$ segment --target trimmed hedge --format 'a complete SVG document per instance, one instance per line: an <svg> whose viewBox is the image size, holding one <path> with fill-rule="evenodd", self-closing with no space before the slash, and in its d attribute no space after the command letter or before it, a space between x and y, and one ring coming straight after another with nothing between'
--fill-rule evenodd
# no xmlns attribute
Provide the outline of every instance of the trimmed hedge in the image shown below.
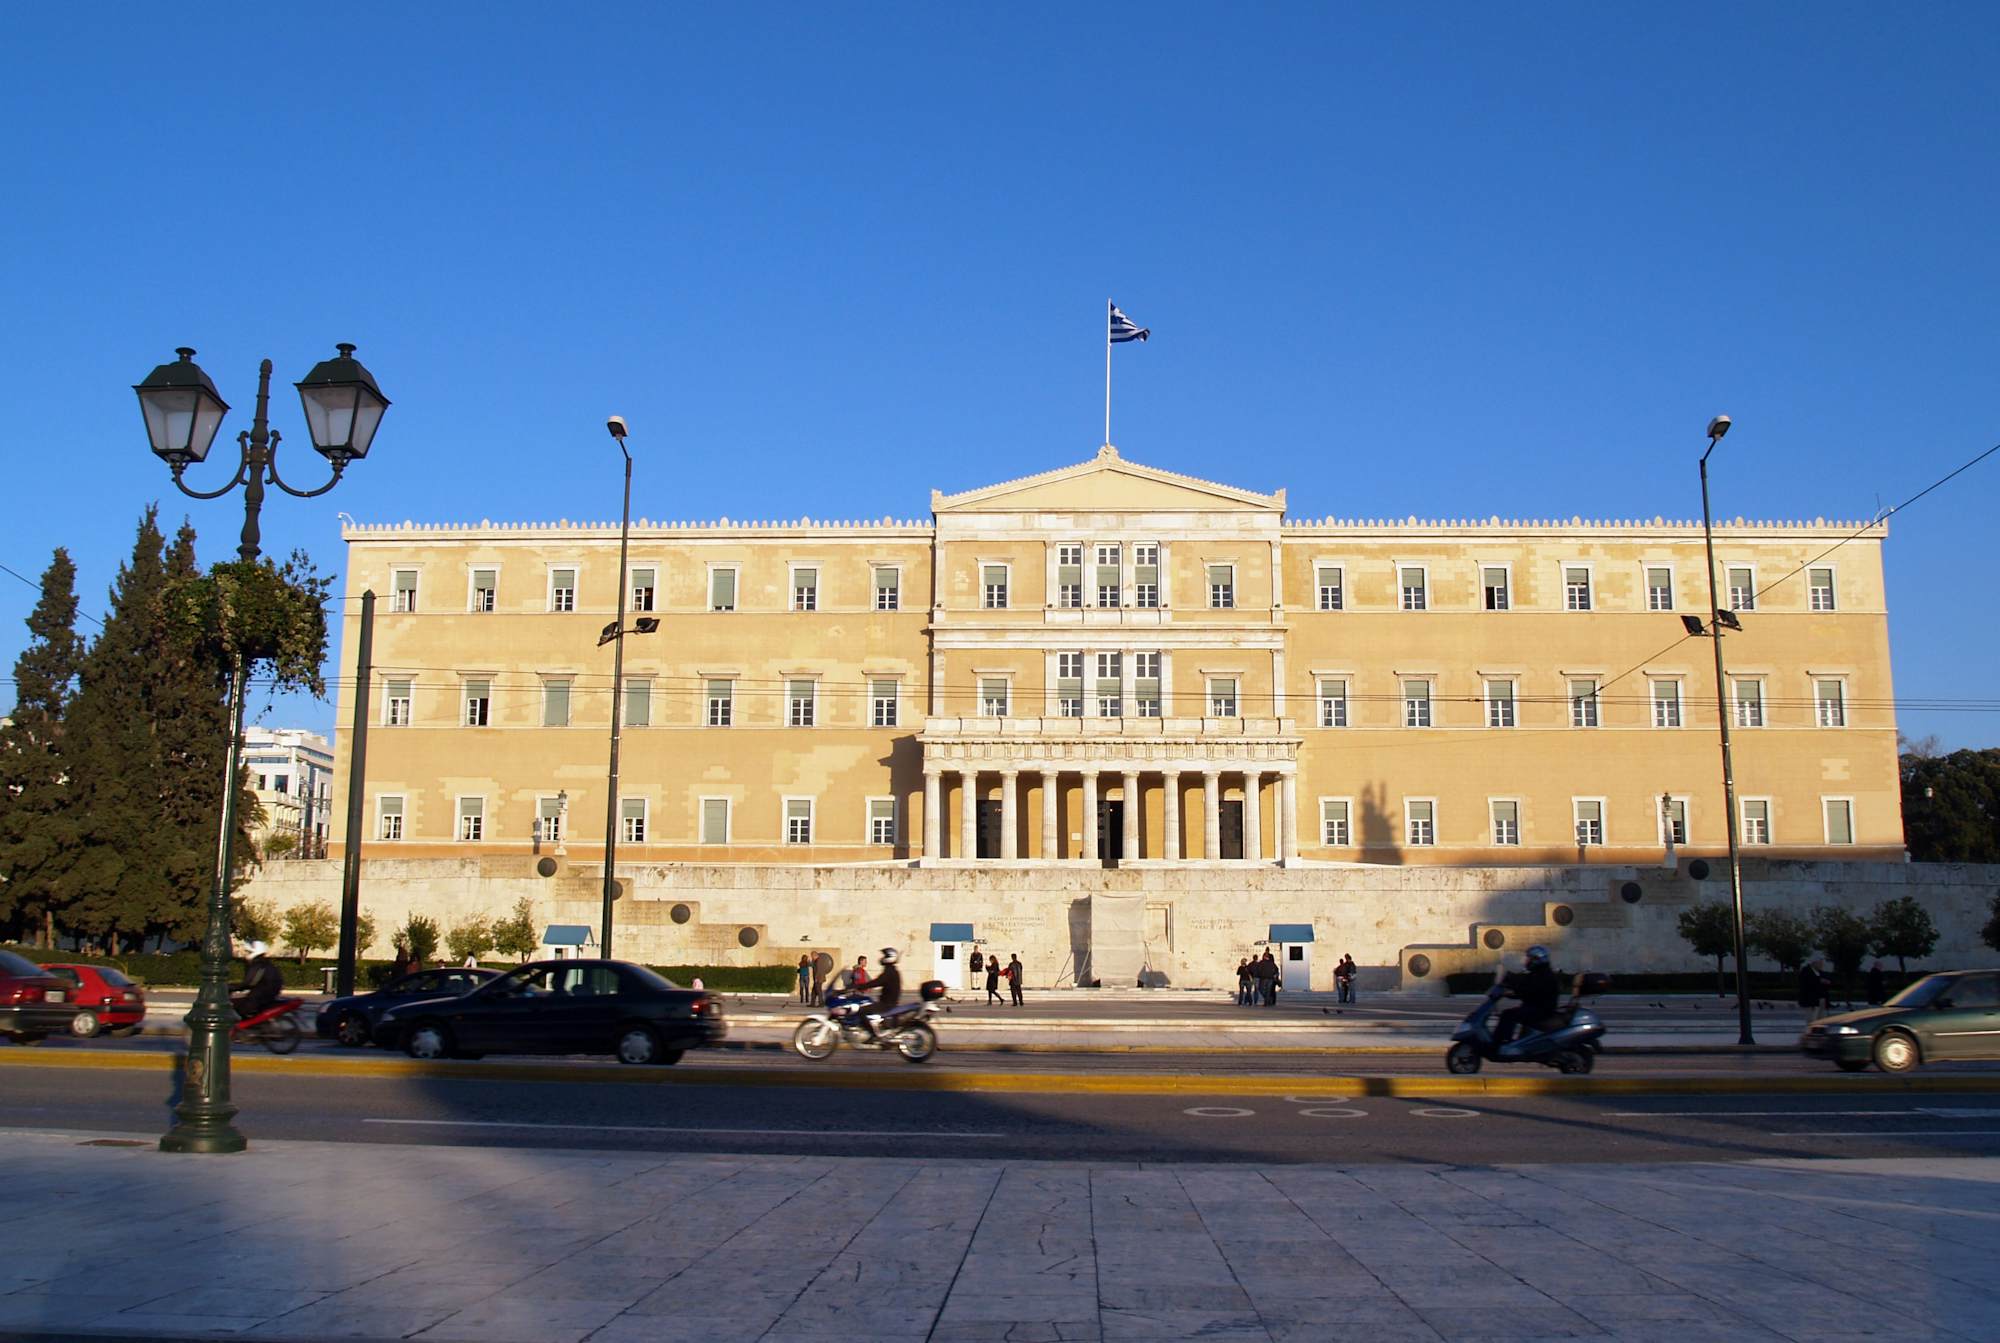
<svg viewBox="0 0 2000 1343"><path fill-rule="evenodd" d="M694 979L700 977L706 991L761 993L792 993L797 987L797 966L743 966L704 967L698 966L652 966L654 970L681 987L691 987Z"/></svg>
<svg viewBox="0 0 2000 1343"><path fill-rule="evenodd" d="M1717 978L1712 971L1685 973L1651 973L1611 974L1610 993L1630 995L1648 994L1716 997ZM1748 976L1751 997L1792 1003L1796 997L1798 980L1795 973L1752 970ZM1445 979L1450 994L1483 995L1493 983L1492 971L1450 973ZM1919 971L1903 975L1885 969L1885 979L1890 995L1930 973ZM1733 1003L1735 980L1732 972L1725 974L1726 996ZM1858 994L1865 983L1865 971L1852 976L1852 987ZM1836 975L1835 999L1845 1002L1844 987Z"/></svg>

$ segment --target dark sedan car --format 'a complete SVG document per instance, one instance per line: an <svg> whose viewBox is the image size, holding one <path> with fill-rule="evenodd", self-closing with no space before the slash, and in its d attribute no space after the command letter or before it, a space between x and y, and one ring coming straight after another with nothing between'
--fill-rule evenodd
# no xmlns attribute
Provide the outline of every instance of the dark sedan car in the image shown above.
<svg viewBox="0 0 2000 1343"><path fill-rule="evenodd" d="M401 1047L414 1058L477 1057L487 1053L609 1054L628 1064L675 1064L685 1051L721 1040L727 1034L721 1003L712 993L683 989L643 965L608 960L559 960L529 963L458 998L411 1003L387 1010L376 1023L375 1039L385 1047Z"/></svg>
<svg viewBox="0 0 2000 1343"><path fill-rule="evenodd" d="M377 991L331 999L321 1005L315 1022L318 1037L337 1040L341 1045L360 1046L369 1043L378 1019L390 1008L418 1001L459 996L500 977L500 971L490 969L440 968L409 973L384 985Z"/></svg>
<svg viewBox="0 0 2000 1343"><path fill-rule="evenodd" d="M1860 1071L1872 1064L1886 1072L1905 1073L1927 1062L2000 1059L2000 971L1970 971L1931 974L1898 993L1883 1006L1823 1018L1810 1026L1800 1039L1800 1048L1807 1056L1828 1058L1844 1071Z"/></svg>
<svg viewBox="0 0 2000 1343"><path fill-rule="evenodd" d="M66 980L50 974L32 962L14 953L0 950L0 1034L23 1044L33 1044L52 1034L69 1032L77 1010L70 998L70 986Z"/></svg>

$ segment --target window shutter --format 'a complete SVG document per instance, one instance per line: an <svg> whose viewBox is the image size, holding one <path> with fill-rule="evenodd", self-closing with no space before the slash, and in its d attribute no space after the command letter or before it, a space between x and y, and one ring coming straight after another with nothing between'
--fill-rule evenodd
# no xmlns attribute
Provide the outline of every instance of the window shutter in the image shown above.
<svg viewBox="0 0 2000 1343"><path fill-rule="evenodd" d="M983 567L982 582L988 586L1004 586L1007 581L1007 571L1004 566L996 565L989 565Z"/></svg>
<svg viewBox="0 0 2000 1343"><path fill-rule="evenodd" d="M725 799L710 798L703 800L702 843L719 845L727 843L729 802Z"/></svg>
<svg viewBox="0 0 2000 1343"><path fill-rule="evenodd" d="M620 819L631 820L644 818L646 806L644 799L634 798L621 799Z"/></svg>
<svg viewBox="0 0 2000 1343"><path fill-rule="evenodd" d="M733 610L736 605L737 570L731 569L717 569L712 573L712 607L721 610Z"/></svg>
<svg viewBox="0 0 2000 1343"><path fill-rule="evenodd" d="M546 681L544 689L545 697L544 726L558 727L569 725L570 682L566 681Z"/></svg>
<svg viewBox="0 0 2000 1343"><path fill-rule="evenodd" d="M1141 554L1150 553L1153 557L1153 562L1135 565L1135 582L1146 584L1157 584L1159 579L1159 568L1156 549L1142 550Z"/></svg>
<svg viewBox="0 0 2000 1343"><path fill-rule="evenodd" d="M1853 843L1852 819L1850 803L1837 800L1826 803L1828 838L1831 844L1848 845Z"/></svg>
<svg viewBox="0 0 2000 1343"><path fill-rule="evenodd" d="M625 684L624 722L631 726L650 726L650 700L652 685L651 679L628 679Z"/></svg>

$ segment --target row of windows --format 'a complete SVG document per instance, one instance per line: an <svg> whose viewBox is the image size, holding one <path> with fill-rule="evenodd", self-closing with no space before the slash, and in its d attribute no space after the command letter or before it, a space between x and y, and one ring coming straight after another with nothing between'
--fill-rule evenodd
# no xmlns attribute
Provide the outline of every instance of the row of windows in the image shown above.
<svg viewBox="0 0 2000 1343"><path fill-rule="evenodd" d="M1573 798L1571 839L1578 848L1608 844L1607 803L1604 798ZM1404 798L1403 803L1403 844L1413 847L1431 847L1437 844L1438 802L1433 798ZM1495 797L1488 802L1490 827L1485 842L1497 847L1514 847L1523 844L1521 800ZM1321 841L1326 847L1354 847L1353 802L1347 798L1321 798ZM1739 798L1739 834L1744 846L1771 845L1772 799L1766 798ZM1821 798L1825 844L1850 845L1854 843L1853 800L1846 797ZM1672 798L1654 812L1653 844L1687 843L1687 798Z"/></svg>
<svg viewBox="0 0 2000 1343"><path fill-rule="evenodd" d="M547 611L565 613L577 610L578 566L558 565L546 568L545 602ZM497 567L474 567L469 571L465 610L474 614L495 612L498 603L499 571ZM740 565L713 565L708 567L708 603L710 611L729 612L737 610ZM629 568L630 585L626 598L628 609L642 613L657 610L659 575L658 566L644 565ZM819 609L819 568L794 565L789 568L789 608L805 612ZM392 570L392 611L404 613L420 610L420 570L412 567ZM900 609L901 568L877 565L873 569L873 604L876 610L893 611Z"/></svg>
<svg viewBox="0 0 2000 1343"><path fill-rule="evenodd" d="M457 797L455 837L458 842L484 842L498 838L489 820L487 800L484 796ZM700 845L732 844L733 801L720 797L697 798L700 821ZM787 797L782 800L782 843L789 845L813 844L816 800L809 797ZM528 837L539 844L563 842L567 813L566 798L561 795L538 797ZM895 798L878 797L866 799L865 832L870 845L893 845L901 841ZM620 843L647 843L651 837L649 800L642 798L622 798L620 804ZM380 794L377 799L377 840L397 843L405 838L406 797L399 794Z"/></svg>
<svg viewBox="0 0 2000 1343"><path fill-rule="evenodd" d="M1520 725L1518 681L1512 678L1484 678L1480 703L1484 727L1507 730ZM1572 728L1596 728L1603 725L1603 690L1597 678L1568 678L1566 684L1568 720ZM1679 728L1686 725L1682 680L1675 678L1654 678L1648 682L1649 721L1654 728ZM1402 725L1411 728L1436 727L1434 677L1411 677L1400 680ZM1820 728L1843 728L1848 724L1845 682L1838 678L1812 678L1814 723ZM1349 727L1349 681L1344 678L1320 678L1317 687L1317 724L1324 729ZM1736 678L1733 682L1733 723L1740 727L1761 727L1767 724L1764 678ZM1236 682L1226 682L1233 697Z"/></svg>
<svg viewBox="0 0 2000 1343"><path fill-rule="evenodd" d="M811 728L819 723L819 684L811 678L788 679L784 686L784 725ZM731 727L736 721L736 683L730 679L708 679L703 684L703 722L710 727ZM570 725L574 682L568 678L543 678L540 684L541 727L566 727ZM491 725L494 687L490 679L466 679L461 684L460 725L480 728ZM642 727L653 725L654 682L648 677L625 678L621 721L625 726ZM869 681L868 723L876 728L899 726L900 683L892 678ZM414 681L392 677L385 681L384 726L407 727L413 722Z"/></svg>

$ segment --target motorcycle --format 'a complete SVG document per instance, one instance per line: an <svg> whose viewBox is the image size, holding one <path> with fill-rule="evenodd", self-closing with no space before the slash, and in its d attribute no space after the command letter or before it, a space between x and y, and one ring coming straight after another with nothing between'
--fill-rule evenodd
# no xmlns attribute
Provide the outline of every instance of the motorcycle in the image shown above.
<svg viewBox="0 0 2000 1343"><path fill-rule="evenodd" d="M1580 974L1574 980L1570 998L1549 1020L1529 1029L1504 1045L1495 1046L1491 1018L1495 1007L1506 994L1504 979L1497 977L1494 985L1454 1031L1445 1059L1447 1070L1454 1074L1477 1074L1484 1062L1535 1063L1557 1068L1563 1074L1586 1074L1591 1072L1606 1029L1599 1015L1579 1003L1583 997L1601 994L1609 987L1609 977L1601 974Z"/></svg>
<svg viewBox="0 0 2000 1343"><path fill-rule="evenodd" d="M234 1023L234 1037L261 1043L274 1054L286 1055L297 1049L303 1034L297 1015L304 1002L298 998L279 998L270 1008Z"/></svg>
<svg viewBox="0 0 2000 1343"><path fill-rule="evenodd" d="M867 1015L875 1000L865 995L828 994L824 1010L809 1017L795 1029L793 1049L806 1060L821 1061L831 1056L840 1044L895 1050L906 1062L923 1063L937 1050L937 1037L929 1019L942 1012L946 989L942 981L932 980L920 985L918 1000L880 1014L879 1029L871 1030Z"/></svg>

